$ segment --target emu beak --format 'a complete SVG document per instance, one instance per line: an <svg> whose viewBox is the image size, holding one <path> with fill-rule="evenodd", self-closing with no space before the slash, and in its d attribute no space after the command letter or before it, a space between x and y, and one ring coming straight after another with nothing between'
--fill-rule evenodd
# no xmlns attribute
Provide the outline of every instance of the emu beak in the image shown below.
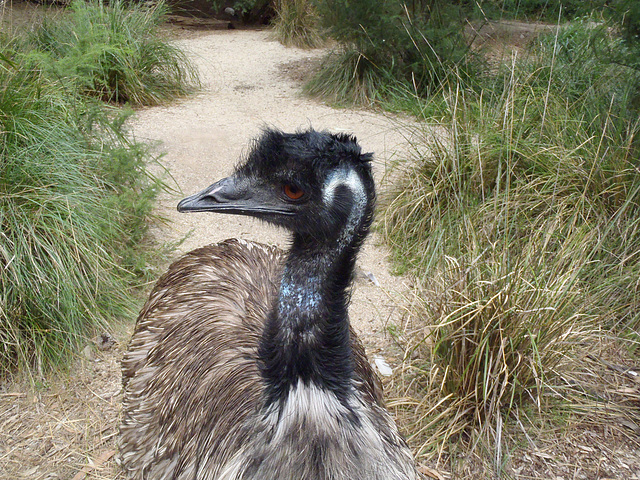
<svg viewBox="0 0 640 480"><path fill-rule="evenodd" d="M266 217L274 215L292 215L294 211L269 190L264 187L253 185L245 179L238 180L235 176L230 176L215 183L202 191L181 200L177 206L177 210L184 213L193 212L214 212L245 215L257 217Z"/></svg>
<svg viewBox="0 0 640 480"><path fill-rule="evenodd" d="M239 207L251 199L247 188L242 188L238 185L233 176L222 179L200 192L183 199L179 203L177 207L179 212L214 211L222 211Z"/></svg>

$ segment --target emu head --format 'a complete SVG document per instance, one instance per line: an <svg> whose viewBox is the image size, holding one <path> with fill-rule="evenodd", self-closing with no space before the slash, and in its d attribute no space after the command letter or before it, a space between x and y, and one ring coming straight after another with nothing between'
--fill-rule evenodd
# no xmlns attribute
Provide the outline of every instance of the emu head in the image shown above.
<svg viewBox="0 0 640 480"><path fill-rule="evenodd" d="M215 183L201 192L186 198L178 204L179 212L190 212L203 211L249 215L286 228L301 236L308 236L325 241L349 233L366 233L371 222L375 193L370 163L371 154L363 154L354 137L343 134L334 134L312 130L289 134L268 128L255 142L247 157L236 169L234 174Z"/></svg>

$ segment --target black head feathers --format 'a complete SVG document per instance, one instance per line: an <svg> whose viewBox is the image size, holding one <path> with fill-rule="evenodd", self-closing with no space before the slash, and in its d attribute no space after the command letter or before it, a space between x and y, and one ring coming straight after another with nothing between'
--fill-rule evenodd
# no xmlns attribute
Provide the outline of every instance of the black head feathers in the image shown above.
<svg viewBox="0 0 640 480"><path fill-rule="evenodd" d="M372 158L372 154L368 153L363 154L354 136L342 133L334 134L324 131L319 132L311 129L294 133L284 133L275 129L265 129L260 137L256 139L251 150L244 161L237 169L247 175L264 178L287 171L292 173L297 172L314 179L325 174L327 170L333 169L342 164L361 165L366 169Z"/></svg>
<svg viewBox="0 0 640 480"><path fill-rule="evenodd" d="M286 228L295 233L324 241L339 237L349 218L355 215L365 221L360 223L353 220L349 228L356 230L363 226L365 236L372 216L375 191L371 167L372 154L363 154L354 136L310 130L289 134L268 128L254 143L251 150L232 176L221 180L201 192L182 201L178 206L179 211L207 211L250 215Z"/></svg>

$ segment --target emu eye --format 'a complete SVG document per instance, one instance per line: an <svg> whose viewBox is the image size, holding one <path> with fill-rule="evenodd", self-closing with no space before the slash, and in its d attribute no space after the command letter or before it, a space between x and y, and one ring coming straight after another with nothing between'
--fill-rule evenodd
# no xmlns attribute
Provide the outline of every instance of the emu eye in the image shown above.
<svg viewBox="0 0 640 480"><path fill-rule="evenodd" d="M300 188L294 185L288 184L283 185L283 192L285 196L289 199L294 200L299 200L304 196L304 191Z"/></svg>

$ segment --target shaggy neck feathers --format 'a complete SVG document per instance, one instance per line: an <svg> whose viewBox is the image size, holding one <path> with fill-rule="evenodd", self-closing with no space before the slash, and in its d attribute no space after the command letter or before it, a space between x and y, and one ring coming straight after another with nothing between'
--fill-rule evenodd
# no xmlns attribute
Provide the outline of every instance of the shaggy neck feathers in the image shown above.
<svg viewBox="0 0 640 480"><path fill-rule="evenodd" d="M322 196L326 214L332 218L330 224L340 225L335 231L312 234L294 233L292 246L283 272L277 302L269 315L260 347L262 373L267 385L267 404L286 400L288 394L301 383L333 392L341 403L348 405L348 397L352 394L353 364L351 352L348 313L349 290L357 253L369 229L373 199L367 192L356 171L343 168L332 173L325 182Z"/></svg>

